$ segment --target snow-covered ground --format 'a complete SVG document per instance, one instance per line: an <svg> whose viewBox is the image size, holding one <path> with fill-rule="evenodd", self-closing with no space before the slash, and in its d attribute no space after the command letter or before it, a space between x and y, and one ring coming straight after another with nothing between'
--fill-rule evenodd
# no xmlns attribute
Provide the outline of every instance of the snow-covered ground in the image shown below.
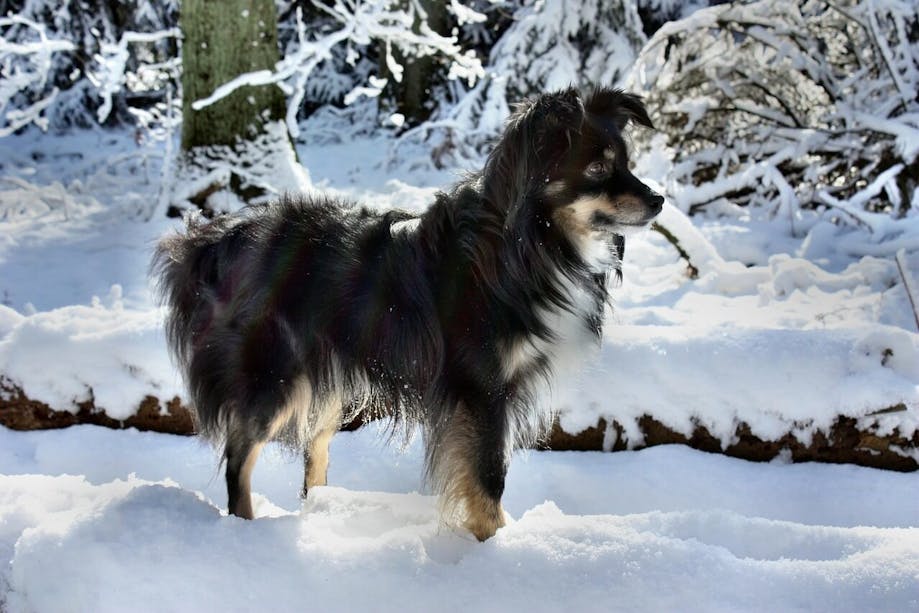
<svg viewBox="0 0 919 613"><path fill-rule="evenodd" d="M303 505L296 496L301 478L299 462L275 447L266 452L255 473L257 521L249 523L222 515L226 496L214 453L193 439L83 427L60 432L15 433L0 429L0 611L234 610L560 610L903 610L919 608L919 477L848 466L753 464L675 447L620 453L529 453L512 463L505 504L514 521L484 545L438 524L434 499L420 494L420 441L401 453L384 445L373 430L340 435L333 444L330 488L317 488ZM659 233L629 238L625 274L600 352L586 361L584 374L557 391L563 427L573 432L614 417L633 446L641 442L635 420L646 412L680 432L701 424L727 443L742 420L764 439L791 431L804 440L842 414L910 436L919 425L919 335L893 254L902 249L908 273L919 279L919 211L899 220L863 213L873 231L832 223L827 216L803 212L792 221L724 205L721 216L689 220L673 205L661 221L677 233L701 274L687 278L685 262ZM33 397L63 410L90 396L114 418L129 416L145 395L182 396L181 382L169 361L162 333L162 311L153 303L146 273L154 240L178 224L157 208L163 147L137 144L129 132L89 131L61 138L30 132L0 140L0 373ZM421 209L458 171L412 170L376 165L393 144L366 140L298 147L315 185L386 206ZM667 185L659 151L639 163L639 173ZM900 404L907 410L879 415L871 413Z"/></svg>
<svg viewBox="0 0 919 613"><path fill-rule="evenodd" d="M416 493L421 467L420 440L400 451L386 444L374 428L337 435L332 445L329 487L315 488L303 504L296 495L301 476L299 461L275 447L267 448L254 475L257 520L249 522L225 515L223 484L210 451L194 439L83 426L63 431L32 433L0 432L0 557L12 563L0 568L0 607L11 611L249 611L253 610L390 611L663 611L903 611L919 609L919 476L840 465L753 463L672 446L623 453L533 452L516 457L508 477L505 506L514 520L485 544L438 524L434 498Z"/></svg>

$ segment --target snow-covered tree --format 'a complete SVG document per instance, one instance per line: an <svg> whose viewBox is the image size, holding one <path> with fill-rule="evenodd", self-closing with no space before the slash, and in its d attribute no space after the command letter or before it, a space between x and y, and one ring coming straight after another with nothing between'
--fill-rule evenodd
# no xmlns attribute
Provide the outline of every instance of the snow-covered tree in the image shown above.
<svg viewBox="0 0 919 613"><path fill-rule="evenodd" d="M904 212L910 205L919 206L919 96L919 20L915 3L886 0L871 2L829 2L821 0L771 0L707 8L684 20L664 25L644 49L632 78L632 87L645 90L651 115L674 159L668 191L683 210L692 211L729 199L733 203L765 206L793 221L798 206L825 207L842 222L859 223L858 210Z"/></svg>
<svg viewBox="0 0 919 613"><path fill-rule="evenodd" d="M292 146L283 127L285 112L285 94L274 82L245 84L199 108L194 102L211 95L221 86L242 74L270 71L280 60L277 38L277 15L274 0L183 0L180 18L182 36L182 149L170 200L176 205L188 200L206 211L234 209L245 203L256 202L281 190L304 189L308 183L305 175L296 162Z"/></svg>
<svg viewBox="0 0 919 613"><path fill-rule="evenodd" d="M7 129L21 127L28 116L44 128L61 129L71 126L86 127L102 122L133 122L131 108L149 108L166 100L166 82L174 72L176 50L175 29L178 0L126 0L116 3L99 0L14 0L2 3L4 15L0 19L0 85L4 113L13 112L13 119L5 115Z"/></svg>
<svg viewBox="0 0 919 613"><path fill-rule="evenodd" d="M646 39L635 3L625 0L556 0L549 2L528 0L521 3L504 3L501 10L513 12L508 27L494 26L503 32L491 48L485 76L472 90L458 94L456 104L443 105L432 121L405 137L427 139L437 151L447 151L451 156L460 160L477 158L493 137L500 131L513 103L525 97L569 86L614 85L622 82Z"/></svg>
<svg viewBox="0 0 919 613"><path fill-rule="evenodd" d="M336 0L314 5L328 18L311 28L305 23L301 9L294 10L296 22L296 44L288 43L286 56L272 65L263 54L256 63L229 63L226 57L239 57L240 52L228 38L241 39L245 45L262 44L266 41L261 32L247 32L243 24L231 25L227 20L254 19L256 23L276 23L266 16L255 18L252 11L224 3L213 3L221 18L205 19L206 29L198 29L193 39L188 36L196 31L186 26L184 50L185 115L200 112L236 96L235 106L244 106L239 100L249 100L244 91L279 86L287 95L286 127L293 136L299 135L298 115L307 97L307 85L317 69L327 62L335 62L343 50L345 65L352 66L375 49L388 77L368 73L366 82L358 82L341 100L347 105L361 97L377 97L390 80L401 84L408 61L433 56L446 70L449 79L465 79L472 84L481 73L481 65L473 53L462 49L456 37L437 34L428 23L430 16L418 1L406 3L399 0L370 0L363 2ZM273 106L260 120L266 129L254 131L247 140L244 133L252 123L234 121L237 146L224 139L209 146L198 146L183 160L174 200L190 200L206 209L231 209L270 193L268 182L274 183L274 191L303 188L307 182L304 173L295 169L289 142L270 121L275 114ZM198 87L200 69L192 66L192 55L212 58L222 65L220 70L207 69L208 86ZM219 19L229 34L227 40L202 34L213 29ZM207 5L209 0L185 1L183 15L193 6ZM451 9L465 16L472 11L454 2ZM248 101L249 107L264 111L264 103ZM201 44L212 45L206 53L200 52ZM218 112L213 114L218 120L226 113ZM279 159L279 150L289 151ZM231 51L224 57L224 46Z"/></svg>

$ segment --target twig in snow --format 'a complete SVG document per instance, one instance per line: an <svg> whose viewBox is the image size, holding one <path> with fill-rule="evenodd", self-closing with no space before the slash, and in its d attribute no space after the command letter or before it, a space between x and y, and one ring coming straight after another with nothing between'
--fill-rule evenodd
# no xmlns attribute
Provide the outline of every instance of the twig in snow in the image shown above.
<svg viewBox="0 0 919 613"><path fill-rule="evenodd" d="M843 202L833 197L823 190L819 190L816 194L817 198L824 204L847 215L855 221L857 225L864 226L870 233L874 233L874 229L872 225L860 217L859 214L853 211Z"/></svg>
<svg viewBox="0 0 919 613"><path fill-rule="evenodd" d="M895 258L899 273L903 281L904 287L912 309L917 328L919 331L919 308L917 308L917 303L916 292L914 287L912 278L907 269L905 258L905 249L900 248L897 252Z"/></svg>
<svg viewBox="0 0 919 613"><path fill-rule="evenodd" d="M672 244L679 254L687 263L687 270L688 276L692 279L698 278L699 270L692 262L688 253L680 244L679 239L671 232L668 229L656 222L650 227L662 235Z"/></svg>

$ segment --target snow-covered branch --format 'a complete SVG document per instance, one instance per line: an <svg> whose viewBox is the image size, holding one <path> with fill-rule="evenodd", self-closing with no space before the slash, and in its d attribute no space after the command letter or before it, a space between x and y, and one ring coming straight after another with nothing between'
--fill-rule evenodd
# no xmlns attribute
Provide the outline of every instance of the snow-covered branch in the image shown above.
<svg viewBox="0 0 919 613"><path fill-rule="evenodd" d="M847 213L853 222L859 210L886 211L899 216L915 197L919 174L919 73L919 24L913 4L889 0L856 3L812 0L764 1L716 6L663 26L643 50L631 77L631 88L645 90L653 121L665 135L675 158L668 189L687 212L727 196L736 203L767 206L777 214L803 207L829 206Z"/></svg>
<svg viewBox="0 0 919 613"><path fill-rule="evenodd" d="M177 76L180 59L176 57L173 41L180 36L176 23L178 7L172 0L132 0L133 10L125 13L101 3L72 0L61 2L30 0L22 5L20 13L0 17L0 138L32 123L44 129L48 127L86 126L105 121L114 113L118 120L126 120L132 110L151 111L156 104L162 104L163 92ZM132 107L124 103L133 98Z"/></svg>
<svg viewBox="0 0 919 613"><path fill-rule="evenodd" d="M98 122L102 123L107 119L112 109L112 97L123 89L126 81L127 64L130 56L128 45L132 43L154 43L171 37L180 38L181 34L179 28L172 28L162 31L149 33L125 31L117 44L103 43L101 47L101 53L97 54L94 58L98 65L98 69L87 73L88 78L98 90L103 100L102 104L97 111Z"/></svg>
<svg viewBox="0 0 919 613"><path fill-rule="evenodd" d="M277 84L288 94L287 126L293 137L299 134L296 115L304 98L307 81L318 65L332 58L333 50L345 43L364 46L379 42L385 50L385 63L393 79L400 81L403 68L394 51L398 50L405 58L434 56L449 64L449 79L464 79L471 85L485 74L481 63L473 51L461 48L456 36L444 36L434 31L425 21L426 15L417 3L412 2L406 7L395 0L337 0L330 6L316 3L317 7L329 15L341 28L311 39L303 22L301 10L297 8L297 48L282 59L272 71L263 70L243 74L220 86L210 96L193 102L192 108L200 110L229 95L240 87ZM357 90L348 100L353 100L360 94L373 94L381 89L381 80L375 77L366 90ZM469 21L485 18L467 7L461 7L463 14L456 17Z"/></svg>
<svg viewBox="0 0 919 613"><path fill-rule="evenodd" d="M43 128L47 127L47 120L41 113L51 105L58 93L58 88L48 88L52 63L52 56L56 53L74 50L74 45L70 41L48 38L44 26L19 15L11 15L6 17L0 17L0 28L3 32L0 42L0 105L0 137L6 136L27 125L33 123ZM34 34L35 40L27 42L12 42L6 40L6 31L13 26L23 26ZM21 94L26 91L37 92L37 100L22 103Z"/></svg>

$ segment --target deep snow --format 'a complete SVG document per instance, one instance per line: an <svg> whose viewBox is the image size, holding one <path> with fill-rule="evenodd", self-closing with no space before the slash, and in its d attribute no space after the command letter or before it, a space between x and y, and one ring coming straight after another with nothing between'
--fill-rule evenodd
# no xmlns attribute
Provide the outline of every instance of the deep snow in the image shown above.
<svg viewBox="0 0 919 613"><path fill-rule="evenodd" d="M415 440L403 452L389 445L375 428L337 435L332 444L330 487L314 488L302 507L296 495L301 476L299 461L275 447L267 448L254 475L257 520L249 522L225 515L222 478L215 472L212 453L194 439L83 426L64 431L33 433L0 432L0 556L12 560L0 573L8 611L95 611L306 610L449 611L751 610L904 611L919 608L919 476L850 466L747 462L672 446L622 453L532 452L516 456L509 473L505 505L514 520L486 544L438 524L435 499L416 493L421 467L421 441Z"/></svg>

